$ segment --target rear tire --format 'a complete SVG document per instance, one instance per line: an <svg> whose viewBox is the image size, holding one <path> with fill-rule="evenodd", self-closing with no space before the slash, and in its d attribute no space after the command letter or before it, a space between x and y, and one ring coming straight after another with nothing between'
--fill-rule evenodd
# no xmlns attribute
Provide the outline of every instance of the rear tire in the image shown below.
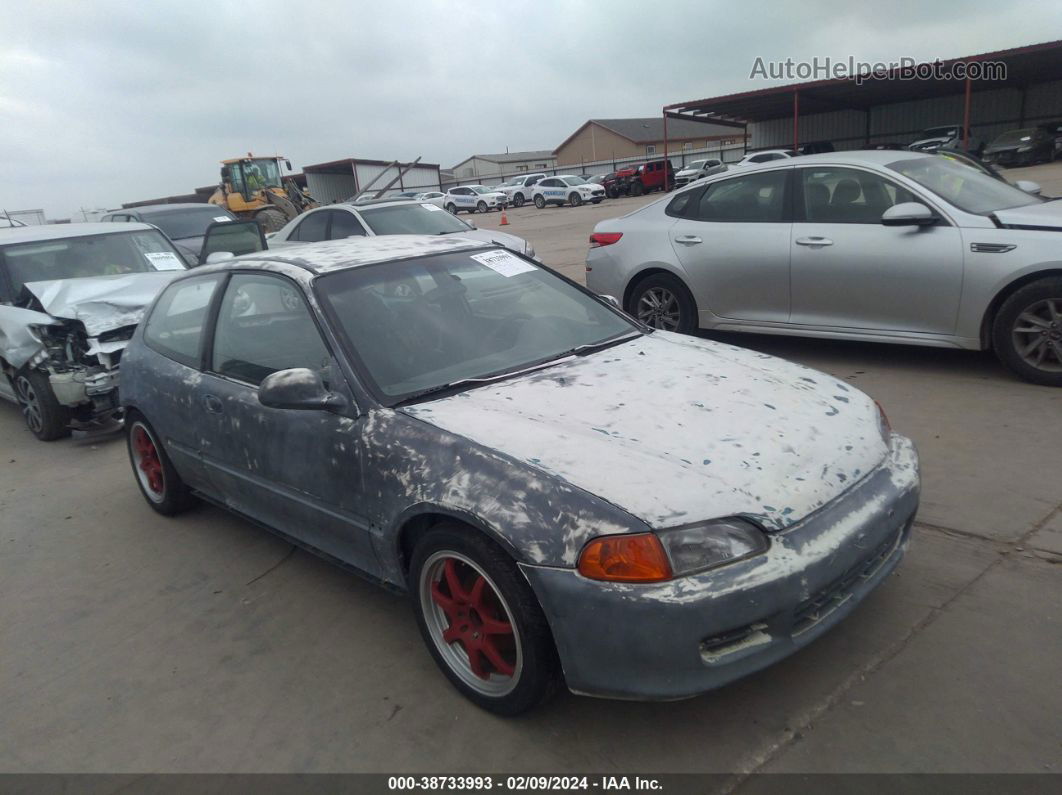
<svg viewBox="0 0 1062 795"><path fill-rule="evenodd" d="M476 531L456 523L444 522L431 529L416 543L411 560L408 583L422 637L436 663L458 691L481 708L500 715L514 716L540 704L556 691L560 678L558 659L548 624L534 593L512 559L500 547Z"/></svg>
<svg viewBox="0 0 1062 795"><path fill-rule="evenodd" d="M1055 276L1037 280L1017 290L1003 302L994 319L992 330L992 343L997 356L1004 365L1024 380L1047 386L1062 386L1062 277Z"/></svg>
<svg viewBox="0 0 1062 795"><path fill-rule="evenodd" d="M48 377L38 370L24 369L15 374L13 382L19 407L29 430L41 441L53 441L70 435L70 410L58 402L52 389Z"/></svg>
<svg viewBox="0 0 1062 795"><path fill-rule="evenodd" d="M286 224L288 220L284 214L278 210L273 208L269 208L259 211L254 218L265 233L270 233L278 231Z"/></svg>
<svg viewBox="0 0 1062 795"><path fill-rule="evenodd" d="M195 502L189 488L178 475L153 429L144 417L137 412L129 412L125 422L127 449L136 482L149 506L162 515L171 516L185 511Z"/></svg>
<svg viewBox="0 0 1062 795"><path fill-rule="evenodd" d="M647 325L662 330L685 334L692 334L697 330L698 324L696 304L688 289L680 279L668 273L655 273L639 281L631 292L627 310L631 314Z"/></svg>
<svg viewBox="0 0 1062 795"><path fill-rule="evenodd" d="M545 208L546 202L541 194L534 196L534 203L537 209L541 209Z"/></svg>

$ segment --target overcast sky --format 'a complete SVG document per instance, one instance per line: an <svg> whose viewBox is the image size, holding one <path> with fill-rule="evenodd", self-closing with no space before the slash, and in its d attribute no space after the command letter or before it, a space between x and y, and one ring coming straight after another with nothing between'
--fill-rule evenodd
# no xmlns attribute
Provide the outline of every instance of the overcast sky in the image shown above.
<svg viewBox="0 0 1062 795"><path fill-rule="evenodd" d="M123 202L181 193L216 182L219 160L249 152L286 154L296 166L345 157L422 159L448 168L473 153L553 148L589 117L657 116L665 103L769 86L748 79L754 60L824 57L878 60L947 58L1062 38L1062 6L1025 0L960 2L892 0L864 5L846 0L803 0L799 3L571 1L390 0L333 2L256 0L246 3L187 0L128 3L5 0L0 18L0 209L44 208L53 219L77 215L78 208L117 207Z"/></svg>

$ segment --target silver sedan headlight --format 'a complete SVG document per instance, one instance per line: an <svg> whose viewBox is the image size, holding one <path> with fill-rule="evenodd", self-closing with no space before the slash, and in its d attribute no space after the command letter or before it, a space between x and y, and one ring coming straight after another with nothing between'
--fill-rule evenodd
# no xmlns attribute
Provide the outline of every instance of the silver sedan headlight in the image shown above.
<svg viewBox="0 0 1062 795"><path fill-rule="evenodd" d="M762 530L749 522L738 518L727 518L661 531L657 533L669 558L674 576L682 576L738 561L766 551L769 545L768 539Z"/></svg>

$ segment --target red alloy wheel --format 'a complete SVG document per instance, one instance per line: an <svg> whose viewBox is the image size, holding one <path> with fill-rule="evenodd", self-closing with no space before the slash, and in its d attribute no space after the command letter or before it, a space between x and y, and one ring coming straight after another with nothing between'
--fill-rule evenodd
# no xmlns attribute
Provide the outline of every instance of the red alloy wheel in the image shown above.
<svg viewBox="0 0 1062 795"><path fill-rule="evenodd" d="M518 635L514 630L511 613L493 583L483 570L471 560L456 552L442 551L432 556L423 567L422 592L426 591L431 604L422 602L433 640L450 668L472 688L487 695L500 695L514 688L522 667L522 655Z"/></svg>
<svg viewBox="0 0 1062 795"><path fill-rule="evenodd" d="M164 495L164 477L162 464L155 443L146 429L142 424L137 424L133 430L133 446L137 459L137 466L141 483L150 494L153 499L162 499Z"/></svg>

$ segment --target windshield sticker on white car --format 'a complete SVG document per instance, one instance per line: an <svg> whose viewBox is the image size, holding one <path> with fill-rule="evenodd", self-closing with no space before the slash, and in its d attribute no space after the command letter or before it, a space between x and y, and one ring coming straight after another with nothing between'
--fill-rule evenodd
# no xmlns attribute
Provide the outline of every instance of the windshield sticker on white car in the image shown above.
<svg viewBox="0 0 1062 795"><path fill-rule="evenodd" d="M480 254L474 254L469 257L493 270L507 278L536 269L534 265L506 251L499 250Z"/></svg>
<svg viewBox="0 0 1062 795"><path fill-rule="evenodd" d="M151 262L156 271L183 270L185 266L178 256L170 252L145 252L145 255Z"/></svg>
<svg viewBox="0 0 1062 795"><path fill-rule="evenodd" d="M231 219L227 217L214 217L213 220L215 222L229 222Z"/></svg>
<svg viewBox="0 0 1062 795"><path fill-rule="evenodd" d="M422 203L421 206L428 210L432 211L436 211L445 212L443 208L439 207L436 205L428 203Z"/></svg>

